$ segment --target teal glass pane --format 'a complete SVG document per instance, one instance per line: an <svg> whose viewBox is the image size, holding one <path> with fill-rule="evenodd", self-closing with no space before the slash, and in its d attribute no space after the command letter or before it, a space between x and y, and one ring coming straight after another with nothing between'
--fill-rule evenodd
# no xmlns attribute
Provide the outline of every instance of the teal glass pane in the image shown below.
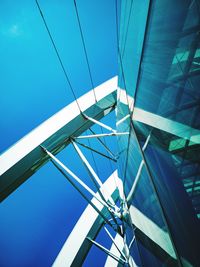
<svg viewBox="0 0 200 267"><path fill-rule="evenodd" d="M144 39L147 20L147 17L149 5L149 0L142 1L138 0L133 1L129 0L127 1L122 1L121 11L120 26L120 52L119 57L122 59L119 59L119 86L124 89L125 88L130 96L134 97L134 95L136 90L137 82L139 71ZM121 73L123 68L123 74Z"/></svg>
<svg viewBox="0 0 200 267"><path fill-rule="evenodd" d="M200 235L199 228L199 133L200 126L199 105L200 96L199 91L199 13L200 7L198 1L165 1L156 0L149 3L145 1L124 1L122 8L122 19L120 37L120 48L123 63L119 62L120 69L119 86L125 90L129 97L129 106L131 97L134 98L134 107L126 112L124 116L133 114L133 126L136 131L136 137L131 135L130 140L126 144L128 153L126 170L122 157L119 161L119 166L126 173L125 188L126 198L137 207L141 214L135 210L135 217L145 216L152 222L161 228L164 232L167 230L173 244L173 248L178 260L170 259L158 249L159 240L154 244L148 241L147 235L136 226L135 232L138 237L137 243L144 266L148 266L150 261L152 266L177 266L180 262L184 266L198 266L200 263L198 251L199 243L198 236ZM143 219L137 224L148 231ZM138 139L140 147L130 146ZM164 225L158 220L160 211L160 218L164 218ZM143 154L143 163L139 154ZM138 186L134 185L138 178ZM139 122L144 120L145 124ZM128 121L127 127L131 125ZM155 233L150 236L155 237ZM153 204L157 201L157 205Z"/></svg>
<svg viewBox="0 0 200 267"><path fill-rule="evenodd" d="M182 123L198 129L200 125L199 116L199 101L200 97L199 90L199 46L200 42L199 31L199 5L198 1L179 1L175 3L174 1L153 1L150 8L150 12L144 44L144 48L136 95L136 106L151 112Z"/></svg>
<svg viewBox="0 0 200 267"><path fill-rule="evenodd" d="M188 140L185 141L163 131L152 128L151 131L151 136L148 145L144 151L145 159L147 163L154 182L161 203L164 209L165 213L172 236L178 252L183 262L186 261L195 264L198 262L198 250L196 246L199 241L198 237L199 233L199 224L198 219L199 215L199 190L198 186L199 182L199 145L195 144L191 144ZM146 125L137 122L136 124L135 122L137 135L141 146L142 147L147 137L145 134ZM188 248L188 243L190 244L190 248Z"/></svg>

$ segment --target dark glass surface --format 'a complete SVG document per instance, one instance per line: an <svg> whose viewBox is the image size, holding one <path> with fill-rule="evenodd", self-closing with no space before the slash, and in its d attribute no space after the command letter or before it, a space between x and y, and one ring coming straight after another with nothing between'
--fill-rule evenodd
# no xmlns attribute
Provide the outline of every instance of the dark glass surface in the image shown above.
<svg viewBox="0 0 200 267"><path fill-rule="evenodd" d="M199 221L200 213L200 164L200 93L199 89L200 75L199 69L200 57L200 36L199 32L200 18L200 5L199 1L180 0L176 1L168 0L154 0L148 5L147 1L136 1L129 1L122 9L124 20L121 26L121 44L122 62L120 66L123 70L120 76L119 84L132 99L135 103L135 109L127 111L124 107L120 119L128 114L137 113L137 117L133 121L133 128L136 134L131 130L130 121L125 121L118 128L122 131L129 127L129 139L121 139L118 146L128 150L123 152L119 159L120 177L123 178L125 194L132 213L132 221L136 225L135 234L143 266L200 266L200 260L198 251L200 232ZM175 254L170 256L166 240L160 243L160 239L163 233L167 233ZM158 239L155 232L150 231L157 228L157 232L162 233ZM137 15L133 17L133 13L138 11ZM145 116L145 124L137 121L143 121ZM137 178L137 186L133 185ZM121 102L117 106L124 106ZM144 2L146 3L146 10L144 6ZM139 11L143 7L143 12Z"/></svg>
<svg viewBox="0 0 200 267"><path fill-rule="evenodd" d="M137 89L136 106L148 111L158 114L171 119L188 125L195 128L199 128L199 116L196 116L199 112L200 95L199 86L200 77L199 79L200 43L199 26L200 20L199 9L200 11L199 1L167 1L152 1L144 46L144 50L139 78L139 81Z"/></svg>
<svg viewBox="0 0 200 267"><path fill-rule="evenodd" d="M163 207L173 239L179 254L182 259L182 262L187 261L194 266L198 266L199 257L198 254L199 238L200 234L199 229L199 222L197 218L199 217L199 190L198 186L199 172L199 149L196 150L196 157L195 154L194 146L191 146L192 152L188 149L184 150L184 154L176 154L185 148L179 144L178 150L175 145L173 150L169 151L171 140L176 140L174 136L170 135L156 129L152 129L149 143L144 153L145 157L147 163L158 193L159 198ZM141 146L142 146L146 138L139 129L147 126L140 124L140 126L136 128L139 141ZM183 159L187 156L187 160Z"/></svg>

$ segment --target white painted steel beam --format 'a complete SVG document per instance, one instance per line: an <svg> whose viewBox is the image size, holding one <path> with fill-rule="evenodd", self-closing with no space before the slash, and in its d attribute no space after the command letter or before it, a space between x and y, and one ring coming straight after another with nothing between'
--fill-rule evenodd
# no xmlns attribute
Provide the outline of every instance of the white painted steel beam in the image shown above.
<svg viewBox="0 0 200 267"><path fill-rule="evenodd" d="M97 124L102 127L110 131L115 133L116 131L116 130L105 124L92 118L93 117L90 117L85 114L83 114L86 118L87 119L91 121L96 124Z"/></svg>
<svg viewBox="0 0 200 267"><path fill-rule="evenodd" d="M94 240L103 225L104 221L100 215L89 205L88 205L76 224L74 228L65 242L62 248L54 262L53 267L57 267L80 266L84 260L91 247L91 243L86 239L88 237ZM117 171L115 171L106 181L103 185L107 190L109 195L115 200L117 199L118 195L118 190L117 192L114 178L118 180L116 181L122 186L122 181L118 178ZM102 207L104 206L93 197L92 201L99 210L105 213L107 211ZM98 197L100 195L97 193Z"/></svg>
<svg viewBox="0 0 200 267"><path fill-rule="evenodd" d="M69 144L69 137L74 136L78 136L92 126L93 122L85 119L78 108L76 101L74 101L51 117L19 141L0 156L0 202L4 199L22 183L48 161L48 157L43 152L39 145L42 145L55 155L67 145ZM98 102L95 101L92 90L79 98L78 102L82 112L86 112L89 116L98 120L113 110L116 103L117 76L94 88Z"/></svg>

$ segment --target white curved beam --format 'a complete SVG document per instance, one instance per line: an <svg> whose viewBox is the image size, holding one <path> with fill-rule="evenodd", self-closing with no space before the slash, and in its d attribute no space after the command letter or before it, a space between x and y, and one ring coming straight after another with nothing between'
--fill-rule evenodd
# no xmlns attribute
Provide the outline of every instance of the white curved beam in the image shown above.
<svg viewBox="0 0 200 267"><path fill-rule="evenodd" d="M95 238L102 226L104 221L100 215L89 205L87 207L81 216L64 244L53 265L53 267L81 266L91 246L91 242L86 239L88 237L92 239L96 239ZM117 171L115 171L106 181L103 185L103 188L107 188L108 196L112 196L115 201L119 195L117 189L116 191L116 186L115 179L117 179L117 183L122 187L122 181L118 178ZM105 209L103 209L103 205L98 202L94 197L92 201L95 205L100 211L105 212ZM108 198L105 199L108 200Z"/></svg>
<svg viewBox="0 0 200 267"><path fill-rule="evenodd" d="M68 140L70 136L78 136L92 125L93 122L86 120L82 114L81 114L76 102L74 101L51 117L19 141L0 156L0 202L6 197L45 163L47 162L48 158L42 151L39 145L42 145L55 154L64 148L69 142ZM78 102L82 112L89 116L98 120L110 112L113 108L116 102L117 76L95 88L97 102L95 101L93 91L92 90L79 98Z"/></svg>

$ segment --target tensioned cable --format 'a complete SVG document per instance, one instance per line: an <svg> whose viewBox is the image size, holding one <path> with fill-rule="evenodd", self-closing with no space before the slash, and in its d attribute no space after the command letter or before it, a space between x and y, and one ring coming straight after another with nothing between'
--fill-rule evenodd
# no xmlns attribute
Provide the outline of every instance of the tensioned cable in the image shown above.
<svg viewBox="0 0 200 267"><path fill-rule="evenodd" d="M126 97L128 106L130 106L130 104L128 98L128 94L127 89L125 76L123 64L122 57L119 45L119 41L118 26L118 13L117 0L115 0L116 22L117 46L117 47L119 58L120 65L122 73L122 77L124 84L124 88L126 93ZM129 132L130 132L128 139L127 149L127 153L125 163L125 172L123 178L123 185L125 185L126 178L127 174L126 169L127 171L128 159L128 155L130 146L131 134L131 123L133 111L129 111L131 110L128 107L130 118L130 124L129 128L130 128ZM131 8L132 10L132 6L131 4ZM129 14L130 16L130 13Z"/></svg>
<svg viewBox="0 0 200 267"><path fill-rule="evenodd" d="M117 4L118 6L117 0L115 0L115 13L116 25L116 29L117 45L117 50L119 58L120 65L122 73L122 78L124 83L124 87L126 94L127 102L129 107L128 96L127 90L125 77L124 70L122 62L122 59L119 45L119 41L118 24L118 8ZM123 179L123 185L125 184L126 176L126 171L127 167L126 169L128 162L128 150L127 148L127 152L125 164L125 171ZM130 141L130 136L131 136L129 133L128 142L128 146L127 146L129 149Z"/></svg>
<svg viewBox="0 0 200 267"><path fill-rule="evenodd" d="M68 84L70 88L75 100L80 111L81 114L82 112L78 102L74 91L72 85L70 81L67 73L61 58L52 35L50 31L44 16L41 8L37 0L35 0L35 2L37 6L42 19L51 41L55 51L60 64L63 71ZM81 34L81 36L84 48L87 64L89 72L91 82L92 86L92 89L94 93L95 101L97 102L96 96L95 94L94 85L92 77L88 58L85 44L83 36L83 34L77 9L76 2L74 1L77 17ZM95 164L96 166L96 161Z"/></svg>
<svg viewBox="0 0 200 267"><path fill-rule="evenodd" d="M98 169L94 155L93 151L91 149L91 153L94 164L98 177L99 177L99 173ZM117 225L118 225L117 222L114 217L112 213L111 212L111 216ZM88 144L90 148L91 146L90 141L88 138ZM109 161L110 163L110 160Z"/></svg>
<svg viewBox="0 0 200 267"><path fill-rule="evenodd" d="M112 157L116 157L115 156L110 150L103 142L98 136L97 139L108 152L109 150L109 152ZM97 134L90 128L89 127L89 131L94 135Z"/></svg>
<svg viewBox="0 0 200 267"><path fill-rule="evenodd" d="M52 159L51 161L52 163L59 171L70 183L80 194L95 210L104 220L104 221L114 229L112 225L106 217L93 203L82 191L68 176Z"/></svg>
<svg viewBox="0 0 200 267"><path fill-rule="evenodd" d="M127 41L128 31L129 31L130 19L132 12L133 0L131 2L131 5L129 10L128 21L126 30L125 35L124 45L122 53L122 58L123 58L125 51Z"/></svg>
<svg viewBox="0 0 200 267"><path fill-rule="evenodd" d="M116 159L112 158L109 156L95 149L90 146L86 146L88 145L82 143L78 141L77 140L77 139L72 140L74 141L81 146L90 150L91 151L92 151L102 156L108 158L106 159L110 159L115 162L116 162ZM88 139L89 141L89 138Z"/></svg>
<svg viewBox="0 0 200 267"><path fill-rule="evenodd" d="M42 10L38 1L36 0L35 1L35 2L37 6L43 22L44 24L50 39L53 46L58 59L64 74L67 82L69 86L75 100L79 109L80 113L82 113L80 106L77 99L76 95L74 91L71 83L65 68L61 58L60 56L54 40L52 35L50 31L44 16Z"/></svg>
<svg viewBox="0 0 200 267"><path fill-rule="evenodd" d="M124 84L124 88L126 92L127 103L129 104L128 97L128 95L127 90L125 77L123 65L121 53L119 45L119 39L118 26L119 28L118 23L118 7L117 7L118 5L117 0L115 0L115 9L116 25L116 30L117 46L117 52L119 57L120 65L122 73L122 76Z"/></svg>
<svg viewBox="0 0 200 267"><path fill-rule="evenodd" d="M77 6L76 1L77 0L74 0L74 3L76 14L77 19L79 27L81 38L83 46L84 51L87 64L87 66L89 74L92 87L92 88L94 95L95 101L97 102L96 94L95 93L94 84L91 72L91 70L88 57L85 41L82 28L80 20L80 16L79 15Z"/></svg>
<svg viewBox="0 0 200 267"><path fill-rule="evenodd" d="M118 4L117 0L115 0L115 8L116 22L116 26L117 44L117 48L119 59L121 69L122 73L122 77L124 82L124 87L126 94L127 101L129 114L130 114L130 120L132 117L132 115L130 110L129 107L128 95L127 90L125 77L123 65L122 60L119 44L118 24L118 8L117 4ZM124 183L126 179L127 171L126 173L128 161L128 154L130 145L131 135L131 120L130 122L130 127L128 139L128 144L126 158L125 167L125 171L123 179L123 186L126 184ZM125 239L123 239L124 245L125 246L126 244ZM135 234L134 228L133 230L134 234ZM137 250L139 250L138 247L137 245ZM123 219L122 222L124 225ZM126 197L125 200L126 202Z"/></svg>
<svg viewBox="0 0 200 267"><path fill-rule="evenodd" d="M97 102L96 96L94 88L94 84L91 71L90 65L89 61L86 47L85 42L85 41L82 28L79 14L78 9L76 2L76 0L74 0L74 4L77 18L78 23L81 36L83 46L86 59L88 70L89 74L92 87L92 89L94 93L94 97L96 102ZM91 151L93 160L94 162L95 168L97 172L98 175L98 170L94 155L93 156L93 151ZM109 160L111 172L114 170L112 169L110 159ZM103 133L102 126L101 128L101 132ZM90 143L88 141L88 143L90 147ZM103 137L104 142L105 144L105 140Z"/></svg>
<svg viewBox="0 0 200 267"><path fill-rule="evenodd" d="M80 113L82 113L76 97L71 84L68 76L62 61L57 48L52 36L49 29L43 14L40 6L37 0L35 0L36 3L38 8L43 21L50 38L50 39L55 50L57 56L59 60L60 64L62 68L68 83L75 99L77 104L80 111ZM96 169L97 169L96 162L94 161ZM92 155L94 159L93 151L92 154ZM92 84L93 86L93 81Z"/></svg>
<svg viewBox="0 0 200 267"><path fill-rule="evenodd" d="M105 137L101 138L103 139L103 141L99 138L96 139L105 147L109 162L109 164L111 172L112 173L114 172L114 168L112 167L111 160L108 155L109 155L108 150L109 150L107 145L106 142ZM114 175L114 179L116 187L117 188L118 188L117 185L115 174ZM92 134L96 134L95 133L90 127L89 130L90 130ZM103 127L99 126L101 130L102 134L103 132L102 128ZM95 163L95 159L94 157L94 161ZM115 157L114 155L111 156Z"/></svg>
<svg viewBox="0 0 200 267"><path fill-rule="evenodd" d="M76 2L76 0L74 0L74 3L76 14L77 19L79 27L81 37L84 51L87 64L87 66L89 74L90 80L92 87L92 88L94 95L95 100L97 103L97 100L94 88L94 84L93 80L90 66L88 56L86 47L85 42L85 41L82 28L79 14L78 9ZM98 175L98 170L94 155L93 154L92 150L91 152L92 156L97 173ZM90 146L90 142L88 141L89 146ZM101 130L102 132L102 127Z"/></svg>
<svg viewBox="0 0 200 267"><path fill-rule="evenodd" d="M81 37L82 41L85 54L87 65L89 73L90 79L94 94L95 99L97 102L94 88L94 84L93 80L90 66L88 56L86 47L84 37L82 28L80 18L78 11L77 4L76 5L76 0L74 0L74 4L77 18L79 26ZM101 130L102 132L102 128L101 126Z"/></svg>
<svg viewBox="0 0 200 267"><path fill-rule="evenodd" d="M127 9L129 5L129 1L125 1L124 11L125 15L127 13ZM125 31L123 30L121 33L121 38L122 42L121 40L122 44L124 42L123 39L124 41ZM126 23L125 25L124 23L124 28L125 28ZM122 2L121 5L122 7Z"/></svg>
<svg viewBox="0 0 200 267"><path fill-rule="evenodd" d="M131 5L129 9L128 21L126 30L125 35L124 45L121 57L122 57L122 61L123 60L125 51L126 50L126 46L128 34L130 22L131 14L132 14L133 0L131 0ZM121 79L122 81L122 76ZM127 5L127 2L126 3ZM119 43L119 40L118 41Z"/></svg>

